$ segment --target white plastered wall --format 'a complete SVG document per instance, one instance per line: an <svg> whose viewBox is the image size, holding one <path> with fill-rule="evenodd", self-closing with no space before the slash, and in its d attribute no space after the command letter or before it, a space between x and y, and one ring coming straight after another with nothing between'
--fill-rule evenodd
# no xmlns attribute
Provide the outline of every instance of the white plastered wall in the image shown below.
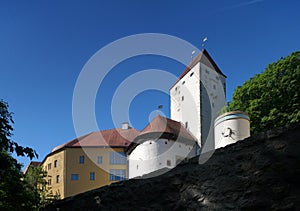
<svg viewBox="0 0 300 211"><path fill-rule="evenodd" d="M180 142L181 141L176 141L165 139L161 139L155 140L151 139L145 141L136 147L131 153L128 157L129 167L129 178L132 178L144 175L149 173L166 167L169 168L174 168L179 162L181 160L188 157L192 157L196 155L195 142L193 145Z"/></svg>

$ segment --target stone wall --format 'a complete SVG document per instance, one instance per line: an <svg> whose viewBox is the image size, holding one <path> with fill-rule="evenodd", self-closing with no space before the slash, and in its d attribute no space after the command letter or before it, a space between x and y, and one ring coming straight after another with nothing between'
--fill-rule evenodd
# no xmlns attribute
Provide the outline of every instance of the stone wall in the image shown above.
<svg viewBox="0 0 300 211"><path fill-rule="evenodd" d="M120 182L91 191L58 201L48 206L45 210L154 210L226 210L241 209L252 210L256 209L263 210L290 209L295 210L300 209L300 185L299 181L300 175L300 125L299 123L287 128L280 128L251 137L220 149L216 150L214 154L206 163L199 166L197 157L179 165L175 168L163 175L147 179L136 179Z"/></svg>

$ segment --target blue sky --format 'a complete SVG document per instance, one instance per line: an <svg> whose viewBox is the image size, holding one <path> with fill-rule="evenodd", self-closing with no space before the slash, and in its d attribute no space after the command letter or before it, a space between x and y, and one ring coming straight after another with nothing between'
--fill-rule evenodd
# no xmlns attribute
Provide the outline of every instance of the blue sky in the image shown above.
<svg viewBox="0 0 300 211"><path fill-rule="evenodd" d="M72 99L74 86L82 68L91 56L104 46L116 40L126 36L142 33L161 33L176 36L187 41L200 48L203 37L209 37L205 47L221 69L227 76L227 100L230 101L234 88L256 74L262 72L267 65L299 49L300 45L300 2L296 0L242 0L210 1L206 0L184 1L163 1L159 0L145 1L141 0L113 1L26 1L1 0L0 5L0 97L9 103L15 122L13 139L22 145L32 147L38 152L40 161L55 146L75 138L72 117ZM113 128L110 112L110 105L113 94L119 83L135 72L145 69L162 69L179 76L184 67L181 63L157 56L140 56L125 61L116 66L107 76L101 85L97 95L96 110L97 121L101 121L101 129ZM131 103L129 114L134 127L141 129L148 123L150 113L154 111L159 104L164 105L162 112L169 117L169 96L157 91L147 91L138 95ZM23 158L17 159L26 165L30 160Z"/></svg>

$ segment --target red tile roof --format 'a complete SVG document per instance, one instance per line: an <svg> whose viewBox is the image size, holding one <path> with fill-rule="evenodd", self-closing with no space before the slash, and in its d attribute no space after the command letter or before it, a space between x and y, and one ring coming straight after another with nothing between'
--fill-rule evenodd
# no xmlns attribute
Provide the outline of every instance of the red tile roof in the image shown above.
<svg viewBox="0 0 300 211"><path fill-rule="evenodd" d="M212 58L205 49L201 51L191 62L185 69L181 75L180 75L178 79L173 85L171 88L181 79L198 63L200 62L215 70L217 72L225 77L226 77L226 75L222 73L222 72Z"/></svg>
<svg viewBox="0 0 300 211"><path fill-rule="evenodd" d="M51 153L56 151L65 147L102 147L106 146L113 147L125 147L129 146L129 145L140 132L133 128L127 129L116 128L114 129L106 130L95 132L93 132L75 139L63 144L56 147L51 150Z"/></svg>
<svg viewBox="0 0 300 211"><path fill-rule="evenodd" d="M151 133L168 133L173 134L176 136L180 136L187 139L194 140L196 139L191 135L191 134L181 123L171 119L158 115L143 129L139 135L140 136Z"/></svg>
<svg viewBox="0 0 300 211"><path fill-rule="evenodd" d="M158 115L148 124L134 140L127 149L127 153L130 154L135 148L139 143L142 140L144 140L150 137L151 138L160 138L162 137L170 139L174 141L180 140L184 141L193 142L197 142L197 140L181 123L165 117Z"/></svg>

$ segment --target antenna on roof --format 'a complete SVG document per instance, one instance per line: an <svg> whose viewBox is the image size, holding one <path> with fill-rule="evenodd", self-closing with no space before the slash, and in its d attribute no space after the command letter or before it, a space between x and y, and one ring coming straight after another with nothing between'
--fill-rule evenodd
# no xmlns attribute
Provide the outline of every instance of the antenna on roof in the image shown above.
<svg viewBox="0 0 300 211"><path fill-rule="evenodd" d="M196 50L193 50L191 54L193 54L191 56L191 60L193 60L194 55L196 52Z"/></svg>
<svg viewBox="0 0 300 211"><path fill-rule="evenodd" d="M158 115L160 115L160 111L163 107L163 105L158 105Z"/></svg>
<svg viewBox="0 0 300 211"><path fill-rule="evenodd" d="M208 38L206 37L204 37L202 41L202 47L204 50L205 44Z"/></svg>

